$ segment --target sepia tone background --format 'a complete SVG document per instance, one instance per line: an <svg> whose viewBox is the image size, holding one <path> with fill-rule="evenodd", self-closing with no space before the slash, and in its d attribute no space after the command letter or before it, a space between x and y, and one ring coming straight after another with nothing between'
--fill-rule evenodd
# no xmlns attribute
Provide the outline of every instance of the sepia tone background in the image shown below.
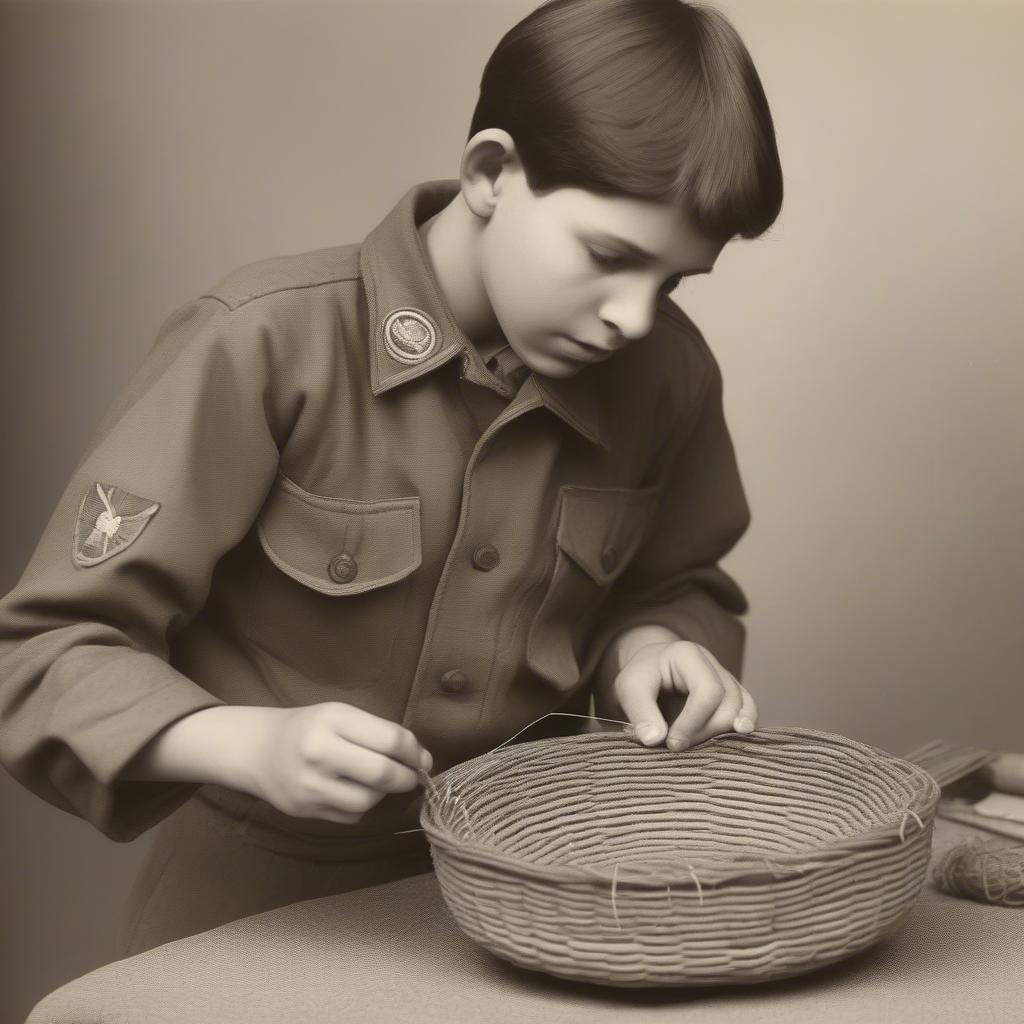
<svg viewBox="0 0 1024 1024"><path fill-rule="evenodd" d="M933 736L999 749L1024 749L1021 610L1024 605L1022 351L1024 202L1020 190L1023 8L1012 2L720 0L754 55L774 113L788 190L781 220L766 238L727 246L712 277L688 282L675 296L704 330L724 369L727 411L754 514L753 526L727 563L752 600L745 682L759 701L762 725L800 725L838 732L900 753ZM4 317L0 412L3 443L0 590L13 587L96 422L145 355L166 315L236 266L269 256L360 240L415 181L455 176L483 62L503 32L535 5L533 0L388 0L211 2L0 3L0 296ZM113 919L150 837L118 846L0 775L0 1022L17 1021L49 990L110 958Z"/></svg>

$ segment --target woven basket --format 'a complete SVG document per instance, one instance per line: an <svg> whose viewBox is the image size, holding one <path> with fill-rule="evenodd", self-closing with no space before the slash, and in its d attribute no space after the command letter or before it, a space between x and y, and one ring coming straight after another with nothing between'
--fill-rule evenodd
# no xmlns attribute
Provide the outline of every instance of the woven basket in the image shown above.
<svg viewBox="0 0 1024 1024"><path fill-rule="evenodd" d="M682 753L644 747L621 733L596 733L514 744L458 765L434 779L420 812L442 893L455 921L470 938L514 964L566 978L622 987L719 985L758 982L807 972L859 952L898 925L915 901L928 869L938 785L922 768L852 739L804 729L763 729L749 735L723 734Z"/></svg>

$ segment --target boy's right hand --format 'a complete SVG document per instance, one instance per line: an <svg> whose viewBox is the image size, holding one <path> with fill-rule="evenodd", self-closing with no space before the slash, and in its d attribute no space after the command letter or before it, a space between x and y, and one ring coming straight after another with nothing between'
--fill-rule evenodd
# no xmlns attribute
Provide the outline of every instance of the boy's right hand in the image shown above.
<svg viewBox="0 0 1024 1024"><path fill-rule="evenodd" d="M318 818L341 823L355 823L388 793L410 791L419 784L417 769L431 771L432 759L410 730L345 703L331 702L302 707L266 709L275 713L266 719L251 767L252 792L288 815Z"/></svg>

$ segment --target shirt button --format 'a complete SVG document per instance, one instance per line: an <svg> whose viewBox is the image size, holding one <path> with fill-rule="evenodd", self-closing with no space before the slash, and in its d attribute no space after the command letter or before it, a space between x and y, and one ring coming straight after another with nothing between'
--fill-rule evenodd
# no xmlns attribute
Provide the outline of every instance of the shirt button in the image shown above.
<svg viewBox="0 0 1024 1024"><path fill-rule="evenodd" d="M451 670L444 673L441 678L441 687L445 692L454 694L462 692L465 688L468 682L465 673L459 670Z"/></svg>
<svg viewBox="0 0 1024 1024"><path fill-rule="evenodd" d="M477 547L474 551L472 557L472 563L478 569L484 571L490 571L498 565L500 560L500 556L498 550L492 545L487 544Z"/></svg>
<svg viewBox="0 0 1024 1024"><path fill-rule="evenodd" d="M607 545L603 550L600 557L601 565L605 572L611 573L618 564L618 553L616 548L611 545Z"/></svg>
<svg viewBox="0 0 1024 1024"><path fill-rule="evenodd" d="M358 565L355 559L348 553L341 553L331 560L328 566L328 574L335 583L343 584L351 581L356 577L358 570Z"/></svg>

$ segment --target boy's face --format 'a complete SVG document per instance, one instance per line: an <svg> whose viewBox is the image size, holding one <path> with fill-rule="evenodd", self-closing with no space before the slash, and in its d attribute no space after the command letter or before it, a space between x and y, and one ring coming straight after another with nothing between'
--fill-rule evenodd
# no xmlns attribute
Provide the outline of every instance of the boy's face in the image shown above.
<svg viewBox="0 0 1024 1024"><path fill-rule="evenodd" d="M496 200L481 240L480 271L493 312L510 346L535 373L551 377L570 377L590 363L607 359L625 345L648 334L653 326L657 299L675 288L683 277L710 272L724 244L700 236L675 207L635 198L602 196L581 189L563 188L540 194L532 193L519 163L505 164L495 182Z"/></svg>

